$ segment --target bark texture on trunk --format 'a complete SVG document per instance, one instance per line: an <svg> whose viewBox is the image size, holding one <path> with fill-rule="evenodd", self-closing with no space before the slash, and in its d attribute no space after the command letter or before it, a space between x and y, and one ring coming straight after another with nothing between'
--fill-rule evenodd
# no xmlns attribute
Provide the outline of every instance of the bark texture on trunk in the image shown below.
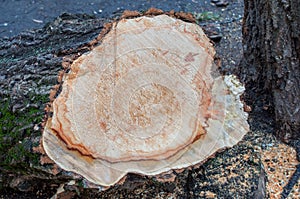
<svg viewBox="0 0 300 199"><path fill-rule="evenodd" d="M299 39L300 35L300 0L245 0L245 9L243 29L244 57L242 70L248 87L257 88L256 93L264 94L269 97L265 105L271 103L273 107L278 136L283 140L287 142L294 139L299 138L300 132L300 48L300 43Z"/></svg>

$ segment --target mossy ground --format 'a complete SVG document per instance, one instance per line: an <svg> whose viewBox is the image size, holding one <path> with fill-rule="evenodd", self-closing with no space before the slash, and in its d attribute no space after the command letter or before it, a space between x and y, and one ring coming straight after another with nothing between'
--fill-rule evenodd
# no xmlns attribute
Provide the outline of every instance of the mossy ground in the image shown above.
<svg viewBox="0 0 300 199"><path fill-rule="evenodd" d="M1 115L0 120L0 166L22 163L37 163L38 158L37 154L32 153L31 149L33 145L37 145L39 143L34 143L29 139L34 135L41 132L33 130L35 125L39 126L42 121L44 113L43 109L43 105L48 101L48 96L38 95L24 103L29 105L24 110L20 111L13 111L10 100L3 100L0 106L0 111ZM31 106L28 104L35 104L39 106Z"/></svg>

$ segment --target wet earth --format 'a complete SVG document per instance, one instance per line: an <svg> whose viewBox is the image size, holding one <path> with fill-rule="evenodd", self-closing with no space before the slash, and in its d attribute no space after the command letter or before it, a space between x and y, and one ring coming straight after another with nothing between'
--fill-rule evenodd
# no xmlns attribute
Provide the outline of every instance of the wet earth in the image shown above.
<svg viewBox="0 0 300 199"><path fill-rule="evenodd" d="M127 9L141 11L146 10L152 7L158 8L166 11L173 10L178 11L202 13L210 11L223 17L227 16L232 19L237 18L241 18L243 9L242 8L242 0L233 1L235 0L229 0L229 2L222 0L175 0L177 1L169 0L163 0L159 1L153 0L141 0L137 1L131 0L126 1L118 0L91 0L79 1L57 0L0 0L0 37L9 37L14 36L25 30L41 28L49 22L50 22L63 13L69 13L73 14L78 13L82 13L95 16L101 18L112 18ZM228 16L229 11L233 12Z"/></svg>

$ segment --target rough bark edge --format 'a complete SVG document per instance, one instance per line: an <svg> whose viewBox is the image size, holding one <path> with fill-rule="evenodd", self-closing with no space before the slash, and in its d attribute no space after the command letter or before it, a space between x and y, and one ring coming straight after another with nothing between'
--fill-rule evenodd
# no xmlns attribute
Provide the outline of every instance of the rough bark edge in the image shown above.
<svg viewBox="0 0 300 199"><path fill-rule="evenodd" d="M274 119L274 126L276 129L275 135L283 141L287 143L293 143L293 139L299 139L300 134L299 111L296 105L299 101L297 87L299 87L299 69L294 71L299 65L300 52L299 37L299 25L300 15L297 9L299 6L299 1L295 0L282 1L278 0L270 2L256 1L258 2L246 0L244 10L243 26L242 28L244 48L244 59L242 65L242 78L246 83L247 89L250 93L249 100L254 101L255 105L263 106L261 108ZM290 107L286 107L284 102L291 103ZM287 99L292 95L296 99ZM299 112L292 116L294 110ZM291 81L296 80L291 85ZM298 98L298 102L294 101Z"/></svg>

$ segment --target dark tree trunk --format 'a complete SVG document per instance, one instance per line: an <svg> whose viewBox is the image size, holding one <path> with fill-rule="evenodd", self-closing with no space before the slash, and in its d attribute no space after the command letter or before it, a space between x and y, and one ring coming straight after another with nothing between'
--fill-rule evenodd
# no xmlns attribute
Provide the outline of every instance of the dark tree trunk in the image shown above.
<svg viewBox="0 0 300 199"><path fill-rule="evenodd" d="M268 110L268 104L275 108L269 108L274 113L277 130L277 135L283 140L287 142L300 138L300 69L299 63L300 55L300 0L245 0L245 9L243 29L244 56L243 69L244 77L249 88L258 88L255 92L266 96L270 96L265 102L264 108Z"/></svg>

